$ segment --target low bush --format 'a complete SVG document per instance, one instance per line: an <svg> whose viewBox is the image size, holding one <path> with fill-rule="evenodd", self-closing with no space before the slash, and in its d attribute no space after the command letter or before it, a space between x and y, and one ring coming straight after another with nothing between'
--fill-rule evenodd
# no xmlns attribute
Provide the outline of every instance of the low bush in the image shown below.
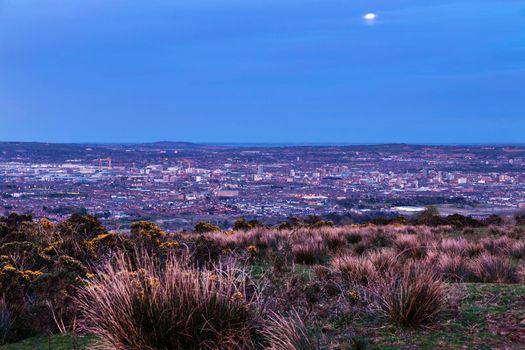
<svg viewBox="0 0 525 350"><path fill-rule="evenodd" d="M217 226L213 224L201 221L197 223L194 228L194 231L198 233L202 233L211 232L220 231L220 228Z"/></svg>

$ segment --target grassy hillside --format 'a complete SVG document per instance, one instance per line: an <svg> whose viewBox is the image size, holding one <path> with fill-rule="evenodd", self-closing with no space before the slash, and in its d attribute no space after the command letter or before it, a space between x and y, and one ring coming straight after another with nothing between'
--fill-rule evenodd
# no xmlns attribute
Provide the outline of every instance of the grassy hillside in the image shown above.
<svg viewBox="0 0 525 350"><path fill-rule="evenodd" d="M231 231L221 231L212 225L200 225L195 232L168 233L149 222L134 223L130 236L108 231L94 218L77 216L57 225L45 221L35 222L27 217L0 218L0 284L4 293L0 297L0 340L7 342L0 349L76 349L71 337L33 337L37 334L59 333L59 328L90 336L79 338L78 348L92 348L98 339L125 349L323 349L519 349L525 347L525 232L522 227L512 225L477 228L434 227L405 225L296 226L287 228L239 227Z"/></svg>

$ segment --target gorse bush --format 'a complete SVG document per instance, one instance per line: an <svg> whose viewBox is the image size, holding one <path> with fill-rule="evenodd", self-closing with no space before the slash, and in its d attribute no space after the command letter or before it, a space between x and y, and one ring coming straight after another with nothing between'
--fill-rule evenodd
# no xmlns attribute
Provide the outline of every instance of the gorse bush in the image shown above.
<svg viewBox="0 0 525 350"><path fill-rule="evenodd" d="M248 349L253 347L253 338L257 316L255 309L255 295L247 289L246 273L232 265L219 266L211 270L206 270L190 267L186 261L170 256L163 262L143 253L134 259L136 266L125 255L119 255L115 263L105 263L97 270L95 278L88 280L77 298L86 330L98 337L105 346L114 349Z"/></svg>
<svg viewBox="0 0 525 350"><path fill-rule="evenodd" d="M218 231L221 229L219 227L213 224L201 221L197 223L194 228L194 231L198 233L202 233Z"/></svg>

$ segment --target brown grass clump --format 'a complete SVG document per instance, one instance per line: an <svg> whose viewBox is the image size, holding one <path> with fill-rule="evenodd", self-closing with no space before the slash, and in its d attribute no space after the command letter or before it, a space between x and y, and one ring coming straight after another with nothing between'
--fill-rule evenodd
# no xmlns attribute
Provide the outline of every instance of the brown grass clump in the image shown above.
<svg viewBox="0 0 525 350"><path fill-rule="evenodd" d="M450 255L466 257L473 257L482 254L485 250L484 246L479 242L473 242L469 241L464 238L445 238L440 241L433 242L434 247L440 254L444 253Z"/></svg>
<svg viewBox="0 0 525 350"><path fill-rule="evenodd" d="M509 251L509 253L512 257L517 259L521 259L525 258L525 242L521 241L516 241L510 246Z"/></svg>
<svg viewBox="0 0 525 350"><path fill-rule="evenodd" d="M480 242L483 246L487 252L496 255L504 255L508 254L510 248L513 242L508 236L503 236L496 239L489 237L484 238Z"/></svg>
<svg viewBox="0 0 525 350"><path fill-rule="evenodd" d="M509 228L509 231L507 235L511 238L518 239L523 239L525 236L525 230L524 228L519 226L514 226L516 227Z"/></svg>
<svg viewBox="0 0 525 350"><path fill-rule="evenodd" d="M381 227L380 228L370 227L361 230L363 238L353 247L353 250L357 255L361 255L371 250L375 250L383 248L392 246L395 235L395 229L388 228L388 231Z"/></svg>
<svg viewBox="0 0 525 350"><path fill-rule="evenodd" d="M410 234L403 234L397 236L394 241L394 246L401 255L411 258L418 259L425 257L427 249L425 245L419 240L418 236Z"/></svg>
<svg viewBox="0 0 525 350"><path fill-rule="evenodd" d="M459 256L469 256L468 250L470 242L463 238L446 238L439 242L438 243L438 250L447 254Z"/></svg>
<svg viewBox="0 0 525 350"><path fill-rule="evenodd" d="M489 225L487 230L489 234L497 236L505 234L505 229L497 226L495 225Z"/></svg>
<svg viewBox="0 0 525 350"><path fill-rule="evenodd" d="M475 233L475 232L474 228L470 227L465 227L467 228L463 228L462 233L464 235L474 235Z"/></svg>
<svg viewBox="0 0 525 350"><path fill-rule="evenodd" d="M443 277L445 279L452 282L458 282L469 281L473 280L474 272L473 272L468 259L462 256L452 255L444 253L440 253L437 257L436 265L439 272Z"/></svg>
<svg viewBox="0 0 525 350"><path fill-rule="evenodd" d="M427 324L442 310L445 303L446 290L444 284L434 271L430 268L419 264L411 264L407 266L399 273L388 276L372 285L371 292L375 297L375 301L372 305L376 312L387 319L391 322L405 328L415 328L423 326Z"/></svg>
<svg viewBox="0 0 525 350"><path fill-rule="evenodd" d="M310 337L303 321L297 312L293 311L289 317L285 317L281 315L274 313L267 320L263 334L265 336L267 343L266 349L271 350L316 350L320 348Z"/></svg>
<svg viewBox="0 0 525 350"><path fill-rule="evenodd" d="M523 264L518 265L516 269L517 271L517 275L519 283L525 283L525 264L521 263Z"/></svg>
<svg viewBox="0 0 525 350"><path fill-rule="evenodd" d="M489 283L518 283L518 275L516 267L512 266L507 258L487 254L483 254L473 261L472 267L476 276L480 282Z"/></svg>
<svg viewBox="0 0 525 350"><path fill-rule="evenodd" d="M123 255L118 256L115 264L106 263L99 267L95 278L86 281L86 286L79 293L77 300L85 325L85 330L94 335L101 341L103 348L120 350L141 349L245 349L253 348L252 334L254 329L255 321L253 297L247 297L246 275L240 270L231 265L218 267L209 271L190 267L184 262L170 256L164 264L146 254L136 257L136 265Z"/></svg>
<svg viewBox="0 0 525 350"><path fill-rule="evenodd" d="M371 263L374 267L377 272L381 273L385 273L394 270L398 268L399 258L397 253L393 249L388 248L369 252L366 256Z"/></svg>
<svg viewBox="0 0 525 350"><path fill-rule="evenodd" d="M315 241L307 241L304 243L298 243L292 247L292 251L294 258L294 262L300 264L313 265L321 262L325 257L325 251L322 246L321 242Z"/></svg>
<svg viewBox="0 0 525 350"><path fill-rule="evenodd" d="M373 248L389 247L392 245L393 241L393 236L390 232L386 232L381 228L378 229L367 237L368 243L372 249Z"/></svg>
<svg viewBox="0 0 525 350"><path fill-rule="evenodd" d="M347 241L344 236L334 230L334 231L326 233L323 236L323 240L328 250L334 252L340 250L346 246L347 245Z"/></svg>
<svg viewBox="0 0 525 350"><path fill-rule="evenodd" d="M334 270L340 273L344 281L350 284L366 285L370 282L378 277L377 271L371 261L365 257L357 257L349 255L342 255L332 259L331 265Z"/></svg>
<svg viewBox="0 0 525 350"><path fill-rule="evenodd" d="M363 237L360 233L351 231L353 232L348 232L348 233L344 235L348 243L353 244L359 243L362 239Z"/></svg>

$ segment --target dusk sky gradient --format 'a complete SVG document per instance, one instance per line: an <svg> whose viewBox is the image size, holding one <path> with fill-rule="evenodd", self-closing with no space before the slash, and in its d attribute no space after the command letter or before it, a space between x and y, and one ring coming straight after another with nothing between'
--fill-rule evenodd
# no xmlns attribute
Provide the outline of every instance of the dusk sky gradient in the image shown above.
<svg viewBox="0 0 525 350"><path fill-rule="evenodd" d="M525 0L368 0L73 0L0 0L0 141L95 142L145 142L162 140L204 142L260 142L371 143L394 142L423 143L525 143ZM362 19L367 12L378 14L373 22Z"/></svg>

